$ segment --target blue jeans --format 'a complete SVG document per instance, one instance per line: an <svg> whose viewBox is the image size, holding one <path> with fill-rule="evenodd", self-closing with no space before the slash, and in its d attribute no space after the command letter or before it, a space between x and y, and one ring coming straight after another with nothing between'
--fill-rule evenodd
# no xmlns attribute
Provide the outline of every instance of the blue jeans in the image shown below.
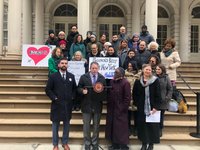
<svg viewBox="0 0 200 150"><path fill-rule="evenodd" d="M52 141L54 146L57 146L59 141L59 137L58 130L59 132L60 121L56 122L52 122L52 130L53 136ZM68 143L69 133L69 122L71 121L63 121L63 131L62 140L62 144L66 144Z"/></svg>

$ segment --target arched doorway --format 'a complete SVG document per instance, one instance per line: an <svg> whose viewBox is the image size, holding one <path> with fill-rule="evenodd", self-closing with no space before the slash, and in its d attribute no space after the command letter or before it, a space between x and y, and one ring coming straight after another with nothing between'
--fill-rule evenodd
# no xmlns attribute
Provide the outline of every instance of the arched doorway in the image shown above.
<svg viewBox="0 0 200 150"><path fill-rule="evenodd" d="M54 15L54 19L53 17L54 23L54 28L56 35L60 32L58 31L64 31L67 35L70 31L70 29L72 25L77 24L77 8L72 5L68 4L64 4L60 6L55 10Z"/></svg>
<svg viewBox="0 0 200 150"><path fill-rule="evenodd" d="M106 33L107 37L107 40L111 41L112 35L117 34L119 34L119 29L122 25L126 25L126 20L124 18L124 14L122 10L117 6L113 5L108 5L104 7L103 7L100 11L98 15L98 19L97 23L98 29L98 37L104 33Z"/></svg>
<svg viewBox="0 0 200 150"><path fill-rule="evenodd" d="M199 53L200 49L199 45L200 41L200 31L199 33L200 27L200 6L198 6L192 9L192 11L191 16L192 14L191 27L191 45L190 52L193 53Z"/></svg>

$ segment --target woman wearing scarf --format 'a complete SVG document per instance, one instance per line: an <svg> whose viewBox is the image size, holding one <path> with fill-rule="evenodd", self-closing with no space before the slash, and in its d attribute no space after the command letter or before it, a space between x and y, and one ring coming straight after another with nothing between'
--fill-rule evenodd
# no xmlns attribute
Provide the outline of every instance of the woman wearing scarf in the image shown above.
<svg viewBox="0 0 200 150"><path fill-rule="evenodd" d="M156 143L160 143L159 128L159 123L146 123L146 116L149 116L150 114L154 114L158 109L160 105L161 97L159 80L154 76L152 74L151 64L144 64L142 67L142 74L140 78L141 79L136 80L133 89L132 93L133 99L137 107L137 111L138 115L137 118L137 122L138 128L137 126L138 134L138 139L142 141L142 145L141 150L153 150L153 144Z"/></svg>
<svg viewBox="0 0 200 150"><path fill-rule="evenodd" d="M177 50L174 49L174 48L176 44L174 39L169 39L165 40L164 44L164 48L160 54L161 61L161 65L162 64L166 67L166 71L169 76L170 79L172 83L172 86L175 86L176 84L176 80L177 76L176 73L177 67L179 67L181 63L181 61Z"/></svg>
<svg viewBox="0 0 200 150"><path fill-rule="evenodd" d="M108 97L107 108L106 125L106 129L105 136L112 144L113 145L109 147L109 150L113 150L120 149L127 150L130 148L126 145L129 143L129 138L128 119L128 109L131 98L131 90L130 83L124 78L125 74L125 72L123 68L119 67L115 71L113 80L111 80L110 84L112 87L109 92Z"/></svg>

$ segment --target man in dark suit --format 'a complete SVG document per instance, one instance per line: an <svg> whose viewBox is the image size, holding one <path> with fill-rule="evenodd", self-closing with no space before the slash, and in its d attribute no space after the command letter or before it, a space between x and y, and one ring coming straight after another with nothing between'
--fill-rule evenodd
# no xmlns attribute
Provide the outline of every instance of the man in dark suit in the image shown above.
<svg viewBox="0 0 200 150"><path fill-rule="evenodd" d="M101 88L96 87L98 88L96 90L94 89L95 85L100 85L100 87L102 87L101 85L106 86L106 82L104 77L99 72L98 74L99 68L99 64L96 62L92 62L90 66L90 72L87 73L81 76L78 86L78 91L82 96L81 110L83 114L83 126L84 142L85 150L90 150L91 146L94 148L91 150L98 150L99 134L99 129L100 121L102 110L102 101L107 99L106 98L106 92L103 87L101 91ZM91 134L90 125L92 119L93 121L93 134L91 138Z"/></svg>
<svg viewBox="0 0 200 150"><path fill-rule="evenodd" d="M52 125L53 139L52 139L54 147L53 150L58 150L58 146L59 138L58 132L60 124L60 121L63 121L63 131L62 142L64 150L70 150L70 149L67 143L68 143L69 133L69 127L71 116L73 103L72 100L74 99L76 90L76 84L75 80L74 75L68 72L67 71L67 66L68 62L66 58L62 58L58 64L59 72L53 74L49 77L46 88L45 90L47 95L51 100L51 111L50 118L52 122Z"/></svg>

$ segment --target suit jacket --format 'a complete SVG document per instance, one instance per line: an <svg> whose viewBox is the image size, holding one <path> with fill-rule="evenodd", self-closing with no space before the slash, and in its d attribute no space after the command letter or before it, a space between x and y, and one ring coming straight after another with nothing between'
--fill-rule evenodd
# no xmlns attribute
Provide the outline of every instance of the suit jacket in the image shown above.
<svg viewBox="0 0 200 150"><path fill-rule="evenodd" d="M83 113L90 113L92 112L97 113L101 113L102 111L102 101L105 100L106 100L106 89L104 89L101 93L97 93L93 90L92 85L91 77L89 72L83 75L82 75L79 81L78 88L78 93L82 96L81 105L81 109ZM101 83L105 86L106 86L106 82L104 76L99 73L98 72L98 77L96 82L100 82ZM85 95L84 96L82 92L84 87L88 87L88 93Z"/></svg>
<svg viewBox="0 0 200 150"><path fill-rule="evenodd" d="M50 117L51 121L63 121L70 120L71 118L72 108L73 104L72 100L74 99L76 91L76 84L75 80L74 75L68 72L66 72L66 80L64 80L61 76L60 72L56 72L58 73L51 74L48 80L47 85L45 91L46 91L46 95L51 99L51 112Z"/></svg>

